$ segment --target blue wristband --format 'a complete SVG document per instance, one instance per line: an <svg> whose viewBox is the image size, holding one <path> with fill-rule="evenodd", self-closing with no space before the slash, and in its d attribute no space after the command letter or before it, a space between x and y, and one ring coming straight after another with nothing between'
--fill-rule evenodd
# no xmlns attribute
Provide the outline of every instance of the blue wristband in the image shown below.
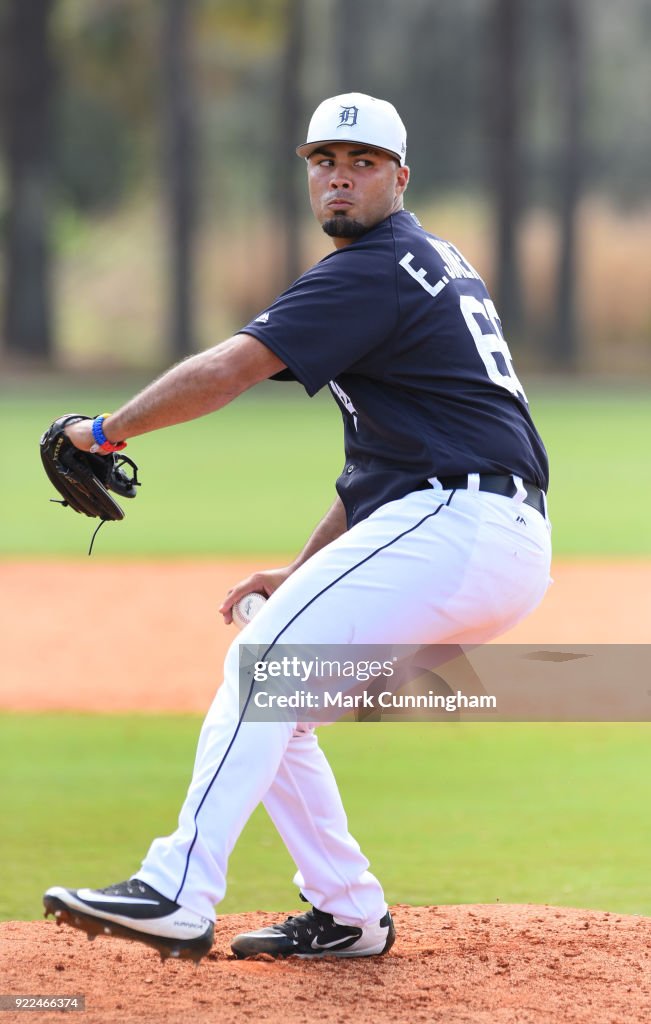
<svg viewBox="0 0 651 1024"><path fill-rule="evenodd" d="M110 414L107 413L96 416L92 422L92 434L98 448L107 454L119 451L126 447L126 442L122 441L114 443L108 440L103 430L103 422Z"/></svg>
<svg viewBox="0 0 651 1024"><path fill-rule="evenodd" d="M108 414L103 414L97 416L92 423L92 431L94 439L99 447L103 446L108 442L103 430L103 424L104 420Z"/></svg>

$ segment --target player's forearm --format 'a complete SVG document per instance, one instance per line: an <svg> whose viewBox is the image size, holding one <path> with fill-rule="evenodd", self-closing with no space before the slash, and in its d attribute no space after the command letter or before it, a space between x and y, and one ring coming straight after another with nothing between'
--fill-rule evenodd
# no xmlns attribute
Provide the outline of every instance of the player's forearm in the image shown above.
<svg viewBox="0 0 651 1024"><path fill-rule="evenodd" d="M220 345L190 358L173 367L104 421L104 434L112 441L125 439L203 416L222 408L250 387L282 369L285 365L273 353L254 338L244 335L237 335Z"/></svg>
<svg viewBox="0 0 651 1024"><path fill-rule="evenodd" d="M322 548L346 532L347 524L345 510L341 500L338 496L334 503L314 530L304 548L291 565L292 572L296 569Z"/></svg>
<svg viewBox="0 0 651 1024"><path fill-rule="evenodd" d="M313 555L346 531L347 527L344 507L338 497L329 510L313 532L303 550L291 564L275 569L259 571L248 576L229 590L219 610L222 614L227 625L233 621L232 607L248 594L255 593L269 597L286 582L293 572L297 569Z"/></svg>

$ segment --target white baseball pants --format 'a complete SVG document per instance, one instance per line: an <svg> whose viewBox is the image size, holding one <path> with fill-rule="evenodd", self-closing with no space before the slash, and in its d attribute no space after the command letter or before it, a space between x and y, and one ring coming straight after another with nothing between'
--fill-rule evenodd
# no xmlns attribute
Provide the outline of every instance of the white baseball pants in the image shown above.
<svg viewBox="0 0 651 1024"><path fill-rule="evenodd" d="M535 510L517 499L477 491L426 489L387 504L312 557L272 597L232 645L225 661L225 676L205 720L198 745L193 776L174 834L154 840L137 877L188 909L214 920L214 907L225 895L228 857L249 816L262 800L298 868L295 881L309 902L345 923L361 925L379 921L387 909L382 889L349 829L335 779L312 728L291 722L249 722L240 718L238 644L478 644L506 631L535 608L548 588L551 553L549 523Z"/></svg>

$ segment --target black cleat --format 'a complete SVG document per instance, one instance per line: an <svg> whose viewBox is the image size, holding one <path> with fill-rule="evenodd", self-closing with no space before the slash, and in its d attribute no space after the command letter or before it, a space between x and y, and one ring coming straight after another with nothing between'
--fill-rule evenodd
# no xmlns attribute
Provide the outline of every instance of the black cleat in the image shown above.
<svg viewBox="0 0 651 1024"><path fill-rule="evenodd" d="M232 950L239 959L262 953L281 958L289 956L310 957L335 956L348 958L381 955L387 952L395 942L395 930L389 910L377 924L360 927L339 923L332 915L315 908L300 915L287 917L286 922L236 936L231 945Z"/></svg>
<svg viewBox="0 0 651 1024"><path fill-rule="evenodd" d="M210 920L182 907L135 878L100 890L84 889L67 889L57 886L48 889L43 898L46 916L54 914L57 925L64 923L85 932L90 940L103 934L139 941L158 949L162 958L173 957L198 961L210 951L213 941L214 927Z"/></svg>

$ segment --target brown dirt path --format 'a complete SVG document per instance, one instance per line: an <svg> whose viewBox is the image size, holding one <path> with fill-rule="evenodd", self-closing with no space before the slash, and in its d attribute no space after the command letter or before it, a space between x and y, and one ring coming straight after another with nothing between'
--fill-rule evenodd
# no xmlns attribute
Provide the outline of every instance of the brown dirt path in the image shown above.
<svg viewBox="0 0 651 1024"><path fill-rule="evenodd" d="M258 913L226 917L219 923L214 951L196 968L189 962L160 961L157 952L123 940L99 938L92 944L76 931L47 922L0 924L0 974L3 992L14 994L86 995L86 1011L67 1018L85 1024L114 1024L184 1022L195 1024L235 1024L239 1021L341 1024L409 1024L425 1022L448 1024L645 1024L651 1019L651 919L563 908L507 905L411 908L403 905L393 908L399 940L386 957L368 960L235 960L230 956L229 939L238 932L273 922L273 915ZM45 1022L61 1019L61 1014L47 1012L29 1015ZM2 1013L3 1023L26 1019L26 1013Z"/></svg>
<svg viewBox="0 0 651 1024"><path fill-rule="evenodd" d="M221 678L220 669L226 649L236 635L235 627L226 627L216 610L228 587L262 565L258 562L50 562L6 562L0 565L1 603L4 643L3 671L0 675L0 709L29 710L158 711L206 711ZM651 635L651 561L599 563L560 561L553 568L554 583L540 608L500 642L529 643L650 643Z"/></svg>

